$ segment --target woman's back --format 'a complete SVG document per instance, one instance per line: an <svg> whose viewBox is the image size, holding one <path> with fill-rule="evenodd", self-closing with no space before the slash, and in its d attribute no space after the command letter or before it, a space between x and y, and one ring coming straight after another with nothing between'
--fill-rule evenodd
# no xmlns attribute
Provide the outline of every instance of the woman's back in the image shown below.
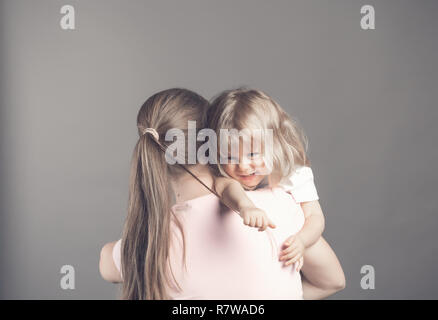
<svg viewBox="0 0 438 320"><path fill-rule="evenodd" d="M170 263L173 274L181 289L179 292L175 287L169 288L170 297L177 299L302 299L301 275L291 266L284 267L282 262L277 259L280 247L287 237L299 231L304 223L304 218L300 205L295 202L292 196L280 189L266 189L247 193L256 206L265 211L277 227L264 232L245 226L239 216L222 205L217 197L211 194L187 201L172 208L184 228L186 255L186 269L183 263L182 239L179 229L172 225L172 243L170 253ZM113 255L116 266L120 269L120 240L114 248Z"/></svg>

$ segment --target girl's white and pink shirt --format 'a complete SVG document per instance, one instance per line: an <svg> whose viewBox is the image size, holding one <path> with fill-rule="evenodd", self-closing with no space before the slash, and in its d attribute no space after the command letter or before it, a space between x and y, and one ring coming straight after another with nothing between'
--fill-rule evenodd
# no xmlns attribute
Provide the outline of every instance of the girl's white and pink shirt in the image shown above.
<svg viewBox="0 0 438 320"><path fill-rule="evenodd" d="M173 284L168 291L172 299L215 299L219 300L230 299L254 299L258 300L271 299L303 299L303 294L300 273L296 272L293 265L284 266L283 262L278 260L282 244L289 236L298 232L304 224L304 216L300 205L292 191L285 192L283 188L253 190L247 193L256 206L265 211L276 226L275 230L269 228L264 232L244 225L239 215L223 206L215 195L211 194L174 205L173 210L184 228L186 258L184 266L181 233L174 223L171 227L172 237L168 267L172 272L180 290ZM121 239L114 245L113 254L114 263L120 272L121 262ZM309 199L312 188L300 194L297 199ZM308 177L291 182L300 181L308 181Z"/></svg>

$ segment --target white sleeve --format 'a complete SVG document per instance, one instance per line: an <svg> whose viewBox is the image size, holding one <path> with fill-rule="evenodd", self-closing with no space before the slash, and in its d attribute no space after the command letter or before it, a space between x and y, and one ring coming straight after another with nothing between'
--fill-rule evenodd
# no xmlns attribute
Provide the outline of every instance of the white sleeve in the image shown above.
<svg viewBox="0 0 438 320"><path fill-rule="evenodd" d="M119 272L120 272L121 268L121 239L117 241L114 246L113 249L112 255L114 263Z"/></svg>
<svg viewBox="0 0 438 320"><path fill-rule="evenodd" d="M311 168L303 166L296 169L294 173L289 178L285 178L280 181L280 186L287 191L291 193L297 203L319 200L316 188L314 182L314 178L313 173Z"/></svg>

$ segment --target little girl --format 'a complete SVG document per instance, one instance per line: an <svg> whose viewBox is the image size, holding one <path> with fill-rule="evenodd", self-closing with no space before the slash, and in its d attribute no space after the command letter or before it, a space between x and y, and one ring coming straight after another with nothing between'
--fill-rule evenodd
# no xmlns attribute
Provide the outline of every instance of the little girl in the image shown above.
<svg viewBox="0 0 438 320"><path fill-rule="evenodd" d="M263 211L256 208L241 188L235 186L235 181L239 182L244 189L249 190L266 187L282 187L293 196L296 202L300 203L305 217L305 223L302 229L296 234L287 239L280 254L280 260L289 265L297 262L295 269L300 270L303 264L302 257L305 249L313 245L320 237L324 229L324 216L318 201L318 195L313 180L313 176L306 153L306 138L297 125L273 99L261 91L241 88L224 92L217 96L212 103L208 112L208 127L216 131L218 138L220 129L235 129L239 130L250 129L271 129L273 134L273 153L269 155L263 150L258 149L253 142L249 148L244 148L239 142L239 155L237 160L234 155L217 153L217 174L223 176L215 180L215 189L230 206L240 212L245 224L254 227L258 227L261 232L268 227L276 227ZM273 156L269 174L267 174L267 164L265 160L267 156ZM224 164L223 159L224 155L229 160ZM247 154L243 154L244 150L248 150Z"/></svg>

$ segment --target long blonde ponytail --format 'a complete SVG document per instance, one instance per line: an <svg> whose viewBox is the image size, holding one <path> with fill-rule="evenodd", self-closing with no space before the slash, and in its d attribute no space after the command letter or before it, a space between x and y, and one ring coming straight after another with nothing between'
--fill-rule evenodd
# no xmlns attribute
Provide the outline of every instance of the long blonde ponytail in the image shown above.
<svg viewBox="0 0 438 320"><path fill-rule="evenodd" d="M137 119L137 125L140 136L133 153L131 165L128 212L122 237L122 299L138 300L149 299L170 299L167 290L172 283L168 268L168 262L170 246L170 226L173 219L171 208L174 196L171 190L170 180L178 171L177 167L167 164L164 153L160 148L159 144L164 144L165 133L172 128L177 128L187 132L188 121L197 121L198 127L203 128L205 124L205 112L209 102L194 92L184 89L170 89L158 93L149 98L140 109ZM154 128L159 136L158 142L147 128ZM175 219L178 226L182 230L181 224Z"/></svg>

